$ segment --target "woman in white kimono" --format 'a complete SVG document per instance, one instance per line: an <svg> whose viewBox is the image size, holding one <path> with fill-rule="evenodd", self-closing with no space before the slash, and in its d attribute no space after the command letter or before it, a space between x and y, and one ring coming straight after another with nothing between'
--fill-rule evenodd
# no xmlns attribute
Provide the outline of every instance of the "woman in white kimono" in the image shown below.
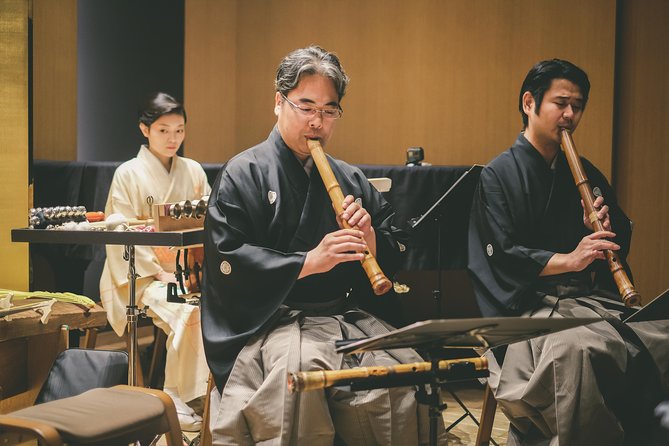
<svg viewBox="0 0 669 446"><path fill-rule="evenodd" d="M136 157L120 165L114 175L105 208L105 215L120 214L128 218L148 218L151 210L146 197L152 197L154 203L174 202L197 199L209 194L210 190L204 170L198 162L176 155L185 137L186 114L182 105L166 93L156 93L149 98L139 114L139 128L148 141L148 145L142 145ZM164 389L174 400L183 430L198 430L202 419L185 403L205 394L208 371L203 349L199 306L167 302L167 282L175 282L175 254L165 248L136 246L136 271L139 276L136 283L137 304L141 308L148 305L148 312L156 325L168 334ZM123 246L107 245L106 250L107 256L100 284L100 296L111 326L120 337L126 329L126 306L128 302L128 264L123 258Z"/></svg>

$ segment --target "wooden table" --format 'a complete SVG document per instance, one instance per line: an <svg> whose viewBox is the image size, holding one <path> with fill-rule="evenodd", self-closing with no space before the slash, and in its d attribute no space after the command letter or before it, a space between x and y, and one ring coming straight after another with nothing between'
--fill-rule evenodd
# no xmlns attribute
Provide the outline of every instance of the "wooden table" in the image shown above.
<svg viewBox="0 0 669 446"><path fill-rule="evenodd" d="M29 310L11 315L11 320L0 319L0 413L5 413L32 405L57 355L64 347L60 341L64 325L72 329L90 329L105 326L107 322L106 311L98 305L87 311L80 306L70 303L54 302L47 324L40 322L41 314L34 310Z"/></svg>

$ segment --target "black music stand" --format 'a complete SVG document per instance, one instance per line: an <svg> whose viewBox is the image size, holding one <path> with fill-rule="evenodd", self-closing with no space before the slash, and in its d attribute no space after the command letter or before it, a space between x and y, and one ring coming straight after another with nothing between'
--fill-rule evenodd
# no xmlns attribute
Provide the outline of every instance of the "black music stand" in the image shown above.
<svg viewBox="0 0 669 446"><path fill-rule="evenodd" d="M437 285L435 290L433 290L433 295L437 311L436 314L440 318L442 309L442 253L442 231L443 221L448 204L453 201L457 195L473 189L478 179L483 166L481 165L473 165L470 169L463 173L441 196L426 212L419 217L413 218L408 221L409 229L413 232L420 230L426 230L429 225L425 222L434 222L437 228L436 232L437 240ZM453 228L463 232L463 238L465 241L465 245L464 249L466 250L466 236L467 226L465 223L464 227Z"/></svg>
<svg viewBox="0 0 669 446"><path fill-rule="evenodd" d="M415 323L389 333L347 343L336 348L338 353L352 354L375 350L385 350L399 348L415 348L432 362L433 379L429 382L430 392L426 392L423 387L417 395L418 403L430 405L430 445L437 445L437 425L440 414L445 407L441 402L440 387L453 379L437 375L438 368L437 364L442 358L445 348L490 348L517 342L575 327L601 321L599 318L536 318L508 317L506 318L488 318L441 320L430 320ZM473 373L466 377L461 374L455 379L475 379L482 375Z"/></svg>

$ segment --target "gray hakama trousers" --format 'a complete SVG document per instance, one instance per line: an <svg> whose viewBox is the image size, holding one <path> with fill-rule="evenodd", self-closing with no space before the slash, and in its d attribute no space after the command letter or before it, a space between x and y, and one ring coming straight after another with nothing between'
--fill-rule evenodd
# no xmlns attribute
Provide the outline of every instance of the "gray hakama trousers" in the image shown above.
<svg viewBox="0 0 669 446"><path fill-rule="evenodd" d="M348 445L397 445L408 446L428 443L429 423L427 407L416 403L413 386L353 392L338 388L290 394L287 385L287 372L319 370L337 370L360 366L389 365L424 361L414 350L406 349L368 352L361 355L344 356L335 352L334 340L367 337L389 332L392 328L365 312L358 310L348 310L343 315L323 316L306 316L303 311L282 308L272 323L249 341L239 355L221 396L215 388L211 396L211 428L214 445L332 445L336 437ZM440 444L446 444L443 423L440 427Z"/></svg>
<svg viewBox="0 0 669 446"><path fill-rule="evenodd" d="M652 403L643 403L644 399L660 398L658 393L667 392L669 380L669 321L631 323L621 329L620 325L604 321L509 345L501 369L490 350L485 354L491 362L489 383L502 410L511 421L507 445L593 446L600 445L644 444L644 435L652 435L642 425L640 430L633 424L639 420L652 423ZM605 313L617 318L620 314L614 307L620 304L595 296L561 299L547 295L543 299L544 307L524 315L531 317L569 317L596 318ZM639 340L647 348L645 360L637 345Z"/></svg>

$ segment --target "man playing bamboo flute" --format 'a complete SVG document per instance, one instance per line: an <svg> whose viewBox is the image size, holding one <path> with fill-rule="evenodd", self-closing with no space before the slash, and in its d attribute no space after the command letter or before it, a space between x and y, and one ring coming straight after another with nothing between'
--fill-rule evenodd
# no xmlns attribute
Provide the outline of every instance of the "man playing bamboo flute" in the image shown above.
<svg viewBox="0 0 669 446"><path fill-rule="evenodd" d="M532 317L592 317L605 319L601 322L511 345L505 351L489 352L491 376L489 381L501 408L511 421L508 445L645 445L654 423L652 410L667 389L668 371L667 321L623 324L620 318L628 311L621 302L602 252L606 249L616 251L624 265L631 238L631 223L617 204L613 191L603 174L585 159L581 159L591 186L599 188L603 194L594 203L605 230L594 234L589 220L585 219L579 193L560 145L560 129L576 130L587 103L590 85L586 72L569 62L555 59L539 62L530 70L521 89L518 103L525 127L510 149L504 152L483 169L472 207L469 234L469 266L478 302L484 316L522 315Z"/></svg>
<svg viewBox="0 0 669 446"><path fill-rule="evenodd" d="M342 229L309 150L306 139L317 139L325 147L342 112L341 103L349 80L335 55L316 46L296 50L285 57L277 70L274 112L278 122L265 141L235 156L223 167L213 188L205 225L205 267L202 295L202 324L206 355L218 388L212 392L211 428L215 444L319 445L346 444L413 445L427 441L428 422L424 406L417 406L413 388L379 389L354 393L335 388L290 395L287 386L288 371L342 369L356 366L389 365L422 360L412 349L381 351L346 357L335 353L334 340L365 337L389 332L391 327L358 307L359 300L370 294L370 283L359 263L366 248L375 254L384 272L390 276L399 265L406 240L405 234L393 226L393 210L358 169L334 158L328 159L345 195L343 220L360 229Z"/></svg>

